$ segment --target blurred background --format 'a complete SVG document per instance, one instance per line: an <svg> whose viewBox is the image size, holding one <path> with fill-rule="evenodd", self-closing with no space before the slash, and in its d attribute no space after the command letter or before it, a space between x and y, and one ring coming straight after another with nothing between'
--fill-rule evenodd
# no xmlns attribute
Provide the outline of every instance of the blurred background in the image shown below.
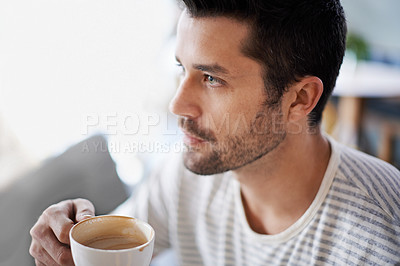
<svg viewBox="0 0 400 266"><path fill-rule="evenodd" d="M175 90L177 82L174 54L175 27L179 12L174 0L124 0L118 1L70 0L0 1L0 213L0 265L33 265L28 250L30 239L29 230L45 207L63 199L86 196L96 204L98 214L108 213L129 196L134 186L160 157L170 151L179 151L181 147L175 143L179 136L174 117L167 112L168 102ZM349 35L346 56L333 96L324 114L323 128L339 141L385 160L400 168L400 18L397 13L400 8L400 2L396 0L342 0L348 21Z"/></svg>

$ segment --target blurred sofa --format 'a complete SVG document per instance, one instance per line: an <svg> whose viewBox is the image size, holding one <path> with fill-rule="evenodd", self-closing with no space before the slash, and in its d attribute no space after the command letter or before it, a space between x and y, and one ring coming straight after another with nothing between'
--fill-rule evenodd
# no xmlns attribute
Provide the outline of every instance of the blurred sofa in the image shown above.
<svg viewBox="0 0 400 266"><path fill-rule="evenodd" d="M81 197L91 200L96 208L96 215L105 214L111 211L128 197L126 188L117 175L115 164L108 151L106 138L100 135L87 139L66 150L63 154L47 160L39 167L24 175L8 186L0 191L0 266L29 266L35 263L29 254L30 238L29 231L45 208L64 199Z"/></svg>

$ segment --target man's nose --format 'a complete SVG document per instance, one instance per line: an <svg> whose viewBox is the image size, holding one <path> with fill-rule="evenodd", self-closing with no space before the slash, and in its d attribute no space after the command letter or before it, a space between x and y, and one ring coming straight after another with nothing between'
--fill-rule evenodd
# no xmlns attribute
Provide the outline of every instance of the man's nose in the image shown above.
<svg viewBox="0 0 400 266"><path fill-rule="evenodd" d="M195 81L191 80L191 79L187 77L182 80L180 85L175 95L171 101L169 105L169 110L176 115L190 118L194 119L200 116L201 114L200 102L200 98L197 92Z"/></svg>

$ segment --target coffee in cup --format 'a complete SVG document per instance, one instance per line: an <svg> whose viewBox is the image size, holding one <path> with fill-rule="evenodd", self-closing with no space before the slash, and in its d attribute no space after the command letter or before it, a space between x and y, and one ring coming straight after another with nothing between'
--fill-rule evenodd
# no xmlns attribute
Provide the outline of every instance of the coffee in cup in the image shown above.
<svg viewBox="0 0 400 266"><path fill-rule="evenodd" d="M143 237L133 236L127 235L129 236L108 235L110 236L103 236L97 237L90 239L85 240L87 241L82 241L82 244L89 247L98 249L111 250L116 250L134 248L138 246L140 246L146 243L148 241Z"/></svg>
<svg viewBox="0 0 400 266"><path fill-rule="evenodd" d="M100 216L89 218L78 223L71 229L70 234L71 249L74 261L76 266L107 265L107 266L118 265L143 265L148 266L151 260L154 243L154 231L149 224L131 217L110 215L108 216Z"/></svg>

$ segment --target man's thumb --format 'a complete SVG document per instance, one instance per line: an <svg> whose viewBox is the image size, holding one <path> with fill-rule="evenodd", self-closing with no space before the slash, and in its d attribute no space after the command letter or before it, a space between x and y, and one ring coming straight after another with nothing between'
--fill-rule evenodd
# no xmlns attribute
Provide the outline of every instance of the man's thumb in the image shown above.
<svg viewBox="0 0 400 266"><path fill-rule="evenodd" d="M83 220L91 217L95 215L95 209L92 203L89 201L85 199L76 199L74 200L75 212L75 218L76 222L79 222Z"/></svg>

